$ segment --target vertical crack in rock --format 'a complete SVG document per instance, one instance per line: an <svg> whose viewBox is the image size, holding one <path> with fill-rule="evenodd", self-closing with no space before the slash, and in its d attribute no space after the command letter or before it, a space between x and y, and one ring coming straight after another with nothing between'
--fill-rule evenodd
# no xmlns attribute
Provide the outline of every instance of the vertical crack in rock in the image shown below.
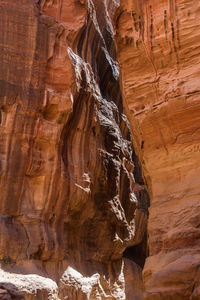
<svg viewBox="0 0 200 300"><path fill-rule="evenodd" d="M66 170L66 175L69 179L68 186L68 202L65 220L66 236L71 266L75 271L74 280L78 282L91 277L95 270L100 281L104 275L103 266L107 269L109 279L113 278L110 283L106 280L101 288L99 283L97 288L92 287L88 295L94 293L102 295L102 291L114 299L135 299L142 298L141 268L143 267L147 248L146 230L149 201L147 192L145 188L137 158L133 151L128 120L124 114L119 83L119 68L117 63L111 23L109 21L106 3L97 1L88 1L88 8L87 23L80 32L68 52L75 70L76 84L76 90L73 95L74 102L73 111L63 133L63 148L62 155ZM69 268L62 281L67 291L71 291L72 295L76 284L69 283L69 278L73 278L73 270ZM124 255L126 258L123 273L121 259L125 248L136 245L131 255ZM118 272L124 276L120 285L117 283L118 289L122 291L117 294L115 282ZM127 271L135 261L137 270L132 270L132 278L126 278ZM126 279L132 281L131 293L126 295ZM111 276L110 269L115 265L116 274ZM139 282L132 279L137 276ZM84 293L81 287L80 295Z"/></svg>

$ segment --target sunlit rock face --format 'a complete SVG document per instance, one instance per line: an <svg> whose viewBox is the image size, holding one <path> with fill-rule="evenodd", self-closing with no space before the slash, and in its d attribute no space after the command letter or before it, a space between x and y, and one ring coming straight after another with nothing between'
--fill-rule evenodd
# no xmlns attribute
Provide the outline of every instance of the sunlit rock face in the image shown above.
<svg viewBox="0 0 200 300"><path fill-rule="evenodd" d="M200 209L199 188L200 166L200 148L199 144L200 134L199 126L200 122L200 103L199 99L200 87L199 75L200 43L200 2L196 0L165 0L161 1L153 0L122 0L115 19L115 38L117 46L117 55L120 66L124 105L128 118L131 124L132 136L136 152L142 164L143 173L151 195L151 204L148 228L150 256L146 261L143 274L145 285L145 299L151 300L164 299L200 299L199 277L200 255Z"/></svg>
<svg viewBox="0 0 200 300"><path fill-rule="evenodd" d="M113 36L113 27L114 14L120 3L113 1L89 1L66 0L61 1L3 0L0 4L0 60L1 64L0 81L0 177L1 192L0 211L0 258L2 264L0 274L0 296L15 299L11 292L15 287L18 299L69 299L73 300L92 299L143 299L143 286L141 278L141 272L146 254L146 229L149 200L142 177L138 159L133 149L128 121L124 111L119 83L119 68L116 57ZM128 254L124 250L128 247Z"/></svg>

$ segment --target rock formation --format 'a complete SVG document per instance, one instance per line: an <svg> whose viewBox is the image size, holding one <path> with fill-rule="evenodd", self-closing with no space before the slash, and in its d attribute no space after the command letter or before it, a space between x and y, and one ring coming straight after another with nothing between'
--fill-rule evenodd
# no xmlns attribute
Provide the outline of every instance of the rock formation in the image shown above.
<svg viewBox="0 0 200 300"><path fill-rule="evenodd" d="M198 165L199 159L199 94L198 65L200 40L198 36L199 26L200 5L197 0L39 0L1 0L0 5L0 133L0 182L1 190L0 213L0 299L82 300L109 299L123 300L162 299L200 299L199 269L200 261L200 226ZM151 200L149 221L147 230L149 195Z"/></svg>
<svg viewBox="0 0 200 300"><path fill-rule="evenodd" d="M0 257L2 262L1 283L10 283L25 294L26 299L86 299L141 299L143 287L141 277L141 272L146 252L146 231L149 200L141 174L139 163L133 149L128 121L123 109L119 80L119 68L116 58L112 23L117 6L113 1L77 1L73 0L57 1L15 1L7 0L0 3L1 11L1 81L1 192ZM128 254L124 254L126 258L122 259L123 252L129 247Z"/></svg>
<svg viewBox="0 0 200 300"><path fill-rule="evenodd" d="M199 32L200 28L200 1L184 0L165 0L161 1L149 0L122 0L116 16L116 38L118 59L120 66L124 105L131 127L133 140L136 152L142 165L143 174L148 185L151 200L150 215L148 225L149 247L150 252L144 268L143 275L146 290L145 299L151 300L164 299L182 300L187 299L200 299L199 275L200 257L200 203L199 199L200 151L199 141L200 137L200 104L199 100L200 88L199 76L200 44Z"/></svg>

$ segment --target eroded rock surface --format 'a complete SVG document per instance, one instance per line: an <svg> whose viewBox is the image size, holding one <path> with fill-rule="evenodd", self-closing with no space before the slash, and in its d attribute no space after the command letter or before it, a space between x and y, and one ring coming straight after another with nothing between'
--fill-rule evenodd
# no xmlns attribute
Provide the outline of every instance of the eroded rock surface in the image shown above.
<svg viewBox="0 0 200 300"><path fill-rule="evenodd" d="M141 265L138 264L136 246L142 244L146 250L147 209L149 200L133 148L128 120L124 112L119 84L119 70L114 46L112 21L118 5L116 1L89 1L66 0L61 1L3 0L0 4L0 60L1 64L0 83L0 151L1 155L0 174L1 197L0 206L0 258L2 263L0 277L0 282L10 283L25 294L26 299L69 299L73 300L90 299L142 299L143 288L141 276ZM121 258L126 247L133 247L133 255L128 258Z"/></svg>
<svg viewBox="0 0 200 300"><path fill-rule="evenodd" d="M186 299L195 300L200 298L200 256L199 147L199 55L200 5L198 0L123 0L119 1L103 0L1 0L0 5L0 184L1 191L0 212L0 299L55 300L116 299L181 300ZM145 182L151 197L150 217L146 234L149 200ZM143 296L142 270L146 290ZM149 257L145 260L147 254L147 238L149 246Z"/></svg>
<svg viewBox="0 0 200 300"><path fill-rule="evenodd" d="M142 165L143 172L151 195L151 204L148 228L150 255L146 261L143 274L146 292L145 299L151 300L162 299L200 299L199 288L200 242L200 203L199 199L200 151L199 141L200 137L200 103L199 99L200 87L199 77L200 43L199 33L200 29L200 1L186 0L165 0L161 1L147 0L122 0L115 19L117 52L121 73L121 81L123 90L124 106L131 124L132 135L136 152Z"/></svg>

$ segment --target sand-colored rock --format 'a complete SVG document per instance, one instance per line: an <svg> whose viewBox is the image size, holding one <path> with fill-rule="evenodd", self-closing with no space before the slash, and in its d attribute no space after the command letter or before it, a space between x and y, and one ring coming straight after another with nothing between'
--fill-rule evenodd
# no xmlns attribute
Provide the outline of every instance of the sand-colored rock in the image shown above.
<svg viewBox="0 0 200 300"><path fill-rule="evenodd" d="M200 87L199 77L200 45L199 33L200 29L200 1L187 0L153 1L122 0L115 19L117 53L121 74L121 84L123 91L124 106L131 124L132 135L136 152L142 164L143 174L147 183L151 198L150 216L148 225L149 245L150 255L145 264L143 275L145 283L146 293L145 299L151 300L162 299L200 299L199 288L198 270L200 263L200 203L199 192L200 162L200 128L200 103L199 99Z"/></svg>
<svg viewBox="0 0 200 300"><path fill-rule="evenodd" d="M141 175L140 167L133 149L128 121L123 109L122 100L119 83L119 68L116 58L112 22L118 4L113 1L89 1L66 0L61 1L3 0L0 4L0 61L1 65L0 80L0 185L1 192L0 211L0 258L2 263L0 277L0 281L15 284L16 288L23 292L27 300L40 299L67 299L73 300L90 299L142 299L141 267L132 263L126 264L121 256L127 247L145 243L146 236L148 197ZM132 260L138 256L135 250ZM126 286L126 278L132 285ZM135 277L131 278L131 271Z"/></svg>

